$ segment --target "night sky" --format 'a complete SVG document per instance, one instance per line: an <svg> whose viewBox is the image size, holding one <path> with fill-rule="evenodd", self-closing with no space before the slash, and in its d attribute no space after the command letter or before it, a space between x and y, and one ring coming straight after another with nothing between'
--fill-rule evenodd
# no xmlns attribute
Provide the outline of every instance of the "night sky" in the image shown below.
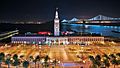
<svg viewBox="0 0 120 68"><path fill-rule="evenodd" d="M57 5L58 9L59 7L60 19L70 19L74 17L81 18L88 18L93 17L100 14L107 16L114 17L120 17L120 0L0 0L0 20L39 20L37 19L45 21L52 20L54 19L55 8Z"/></svg>

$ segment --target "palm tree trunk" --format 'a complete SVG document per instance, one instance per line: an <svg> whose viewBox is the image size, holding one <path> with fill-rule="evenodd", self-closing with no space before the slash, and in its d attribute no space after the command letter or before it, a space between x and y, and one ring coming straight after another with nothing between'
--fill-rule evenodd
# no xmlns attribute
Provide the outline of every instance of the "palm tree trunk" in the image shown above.
<svg viewBox="0 0 120 68"><path fill-rule="evenodd" d="M115 68L115 64L114 67Z"/></svg>
<svg viewBox="0 0 120 68"><path fill-rule="evenodd" d="M1 68L1 64L2 64L0 61L0 68Z"/></svg>
<svg viewBox="0 0 120 68"><path fill-rule="evenodd" d="M35 68L36 68L36 61L35 63Z"/></svg>
<svg viewBox="0 0 120 68"><path fill-rule="evenodd" d="M31 62L30 64L30 68L31 68Z"/></svg>
<svg viewBox="0 0 120 68"><path fill-rule="evenodd" d="M10 68L10 64L8 64L8 68Z"/></svg>
<svg viewBox="0 0 120 68"><path fill-rule="evenodd" d="M15 67L18 68L18 66Z"/></svg>
<svg viewBox="0 0 120 68"><path fill-rule="evenodd" d="M39 61L38 63L38 68L39 68Z"/></svg>

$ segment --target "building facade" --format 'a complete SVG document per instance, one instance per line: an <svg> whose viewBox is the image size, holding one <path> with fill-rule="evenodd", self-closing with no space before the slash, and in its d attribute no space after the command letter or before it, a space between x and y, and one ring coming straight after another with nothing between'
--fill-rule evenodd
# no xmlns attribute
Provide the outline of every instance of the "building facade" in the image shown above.
<svg viewBox="0 0 120 68"><path fill-rule="evenodd" d="M46 40L46 37L36 37L24 36L15 36L17 37L12 37L11 40L12 43L16 43L27 44L44 44Z"/></svg>
<svg viewBox="0 0 120 68"><path fill-rule="evenodd" d="M17 37L12 37L11 41L12 39L12 43L16 43L27 44L40 44L53 45L62 45L75 44L80 44L85 43L83 44L89 45L91 43L100 43L104 42L104 37L96 37L98 36L94 37L90 37L84 36L85 37L81 36L76 36L62 37L31 37L33 36L29 37L30 36L26 37L28 36L22 37L24 36L20 37L19 37L15 36Z"/></svg>

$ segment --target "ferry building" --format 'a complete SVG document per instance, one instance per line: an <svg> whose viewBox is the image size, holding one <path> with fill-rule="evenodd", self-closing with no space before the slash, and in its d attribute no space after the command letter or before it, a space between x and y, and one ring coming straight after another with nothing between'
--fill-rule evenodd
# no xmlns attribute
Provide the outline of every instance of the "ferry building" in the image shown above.
<svg viewBox="0 0 120 68"><path fill-rule="evenodd" d="M58 14L58 10L57 12L58 9L56 9L54 23L54 36L24 36L26 35L22 36L14 36L11 38L11 42L14 43L30 44L41 44L56 45L56 44L60 45L75 44L86 44L87 45L91 43L98 42L104 42L104 37L100 36L61 36L60 33L60 22Z"/></svg>

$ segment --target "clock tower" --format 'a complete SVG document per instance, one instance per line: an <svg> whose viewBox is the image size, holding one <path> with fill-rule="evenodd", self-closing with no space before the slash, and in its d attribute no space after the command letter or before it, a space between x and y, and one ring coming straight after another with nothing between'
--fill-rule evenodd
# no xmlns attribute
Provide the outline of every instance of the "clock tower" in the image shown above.
<svg viewBox="0 0 120 68"><path fill-rule="evenodd" d="M58 8L56 8L56 10L54 22L54 36L59 36L60 34L60 28L58 15Z"/></svg>

